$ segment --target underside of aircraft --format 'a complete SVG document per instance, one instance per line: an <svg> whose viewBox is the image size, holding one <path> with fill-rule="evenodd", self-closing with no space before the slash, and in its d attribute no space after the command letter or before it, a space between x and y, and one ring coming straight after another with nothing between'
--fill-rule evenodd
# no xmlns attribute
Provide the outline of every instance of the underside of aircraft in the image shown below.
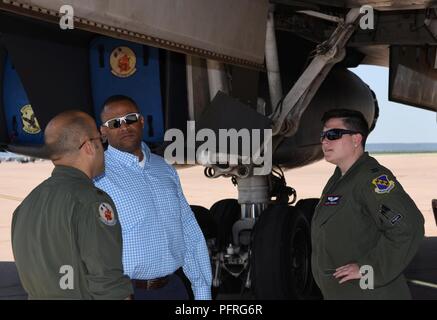
<svg viewBox="0 0 437 320"><path fill-rule="evenodd" d="M237 185L240 198L220 200L209 210L193 205L193 210L207 240L211 253L215 289L222 290L237 278L239 289L250 289L258 299L314 298L319 296L310 268L310 221L318 199L301 199L293 207L296 198L294 189L287 186L281 168L290 169L310 164L323 158L320 142L321 118L326 110L342 108L355 109L363 113L372 129L375 125L379 114L378 104L372 90L349 69L364 64L388 67L390 72L389 100L437 112L436 80L437 76L437 12L431 1L297 0L202 0L118 1L114 0L68 1L74 12L67 22L74 22L74 29L59 27L66 13L59 12L65 1L34 0L20 1L0 0L0 148L17 153L44 158L43 133L48 121L60 112L71 109L83 110L93 116L98 124L103 102L113 94L129 95L139 104L145 120L144 140L157 153L163 154L170 142L164 140L167 129L178 129L187 134L187 121L195 121L197 130L208 128L217 133L222 129L272 130L272 170L263 175L254 175L258 163L208 163L204 172L209 178L228 177ZM235 156L241 160L240 147Z"/></svg>

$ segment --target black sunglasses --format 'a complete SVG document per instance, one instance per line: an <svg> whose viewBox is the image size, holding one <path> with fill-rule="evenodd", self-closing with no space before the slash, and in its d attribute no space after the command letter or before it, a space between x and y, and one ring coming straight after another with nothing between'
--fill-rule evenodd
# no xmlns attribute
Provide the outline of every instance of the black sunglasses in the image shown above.
<svg viewBox="0 0 437 320"><path fill-rule="evenodd" d="M357 134L361 132L351 130L334 128L335 129L330 129L321 133L320 137L320 141L324 141L322 140L326 138L329 140L337 140L341 138L344 134Z"/></svg>
<svg viewBox="0 0 437 320"><path fill-rule="evenodd" d="M139 113L131 113L122 117L114 118L109 120L102 124L102 126L107 127L111 129L116 128L120 128L123 122L127 124L128 125L138 122L141 116Z"/></svg>

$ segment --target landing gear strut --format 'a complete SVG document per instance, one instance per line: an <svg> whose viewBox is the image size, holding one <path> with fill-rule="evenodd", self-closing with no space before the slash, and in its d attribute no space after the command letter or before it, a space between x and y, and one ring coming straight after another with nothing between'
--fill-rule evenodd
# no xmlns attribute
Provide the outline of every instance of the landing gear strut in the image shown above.
<svg viewBox="0 0 437 320"><path fill-rule="evenodd" d="M230 175L228 169L224 175L217 167L213 177L222 175L231 176L238 189L238 199L226 199L218 202L212 206L211 211L217 230L214 246L212 248L213 286L223 292L229 293L230 288L235 293L249 292L257 299L311 299L316 286L312 277L310 261L311 256L310 221L315 201L299 201L299 208L290 205L296 200L296 194L293 188L287 187L283 173L274 170L270 176L246 176ZM236 170L232 173L238 173L242 170Z"/></svg>

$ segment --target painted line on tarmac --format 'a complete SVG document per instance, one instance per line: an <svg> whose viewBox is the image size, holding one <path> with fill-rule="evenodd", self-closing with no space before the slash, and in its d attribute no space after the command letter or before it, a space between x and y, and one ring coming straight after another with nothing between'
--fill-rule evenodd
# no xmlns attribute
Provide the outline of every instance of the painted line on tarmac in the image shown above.
<svg viewBox="0 0 437 320"><path fill-rule="evenodd" d="M24 200L23 198L12 196L8 195L0 194L0 198L3 199L16 201L20 201L20 202Z"/></svg>

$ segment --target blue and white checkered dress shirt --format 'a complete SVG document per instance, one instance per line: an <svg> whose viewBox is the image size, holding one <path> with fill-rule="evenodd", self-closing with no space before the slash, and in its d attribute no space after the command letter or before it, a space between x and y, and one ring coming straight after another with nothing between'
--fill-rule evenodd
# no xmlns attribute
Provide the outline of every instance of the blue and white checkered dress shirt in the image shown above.
<svg viewBox="0 0 437 320"><path fill-rule="evenodd" d="M151 153L147 145L143 142L142 147L145 159L144 168L140 165L138 157L132 154L121 151L109 146L105 154L105 174L95 179L95 185L109 194L115 203L122 228L123 246L123 260L124 272L132 279L152 279L165 276L172 273L182 266L184 271L191 283L195 299L211 299L211 284L212 278L211 265L205 240L192 211L184 196L176 170L161 157Z"/></svg>

